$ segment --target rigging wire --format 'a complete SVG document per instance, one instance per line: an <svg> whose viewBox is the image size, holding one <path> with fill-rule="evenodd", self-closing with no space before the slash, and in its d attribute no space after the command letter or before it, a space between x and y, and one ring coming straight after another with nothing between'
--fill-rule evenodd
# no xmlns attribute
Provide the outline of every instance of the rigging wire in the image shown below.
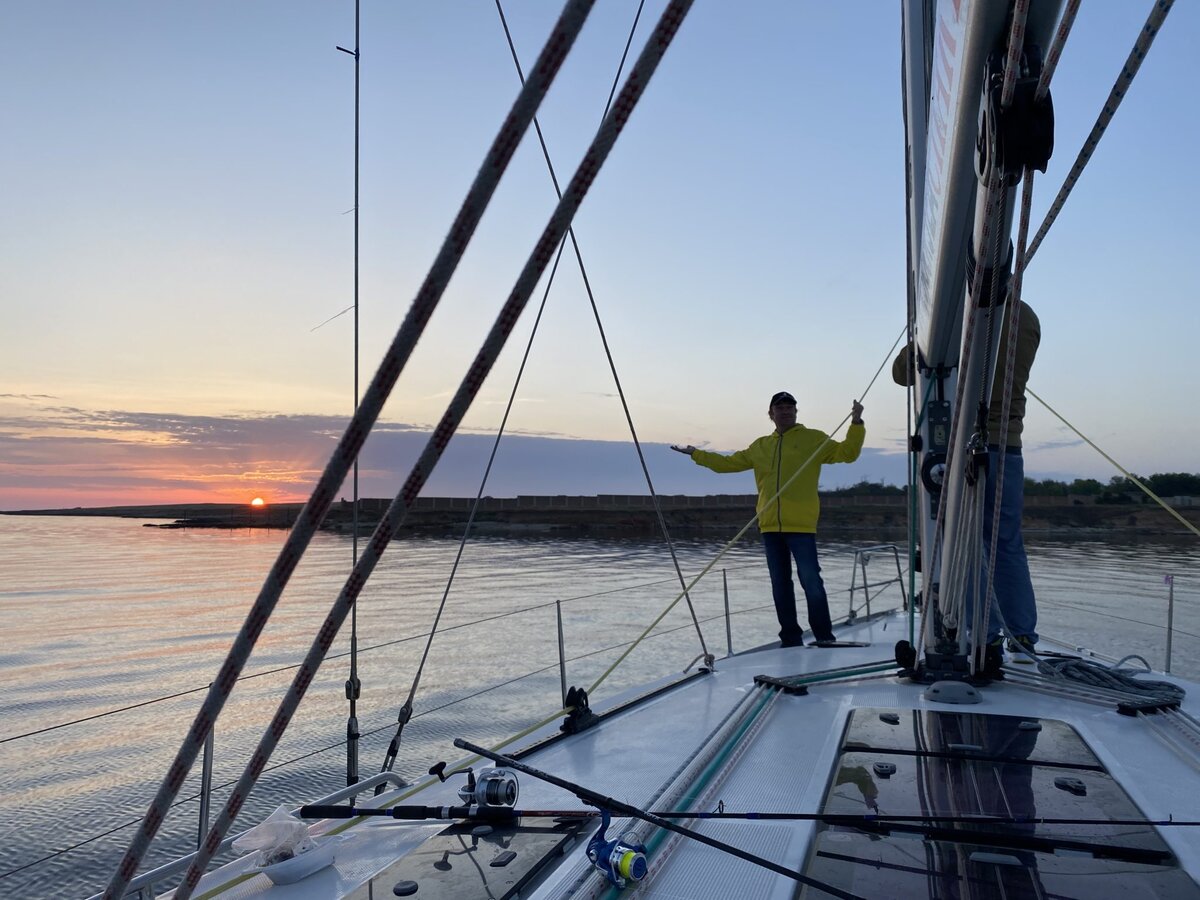
<svg viewBox="0 0 1200 900"><path fill-rule="evenodd" d="M993 260L991 293L984 346L984 376L981 382L980 409L985 408L989 380L992 331L998 280L995 276L1000 264L1001 235L991 235L993 222L1003 222L1006 199L993 153L977 259L982 261L986 249L991 247ZM1019 0L1015 5L1008 40L1001 98L1002 109L1012 105L1028 9L1027 0ZM979 524L974 514L966 514L966 505L981 500L980 492L964 491L958 493L955 520L956 526L952 547L964 543L973 532L964 531L968 518L976 528ZM941 490L939 500L932 549L933 565L930 571L936 571L944 537L947 490ZM967 596L951 591L939 598L947 620L961 621ZM966 371L972 351L977 302L970 302L963 343L964 349L959 371ZM953 403L950 430L951 440L947 448L945 467L949 473L957 441L958 420L961 413L961 383L958 390L960 402ZM977 263L968 297L978 299L983 285L983 266ZM975 604L973 618L978 621L980 609L989 597L996 542L992 540L992 562L986 576L989 591ZM976 555L955 553L955 564L949 566L950 581L962 582L953 574L955 565L972 565ZM1052 50L1056 64L1071 24L1068 20L1065 30L1060 26ZM936 624L936 615L927 617L921 643L932 638ZM1044 69L1037 89L1043 92L1048 89L1050 76ZM1008 396L1003 401L1002 431L1007 427ZM968 635L964 632L958 635L960 651L967 649ZM1015 348L1015 337L1010 333L1010 358ZM982 646L982 640L973 633L969 639ZM971 665L974 670L976 655L971 653ZM1072 10L1068 15L1073 22L1074 14ZM977 588L974 596L981 598Z"/></svg>
<svg viewBox="0 0 1200 900"><path fill-rule="evenodd" d="M958 496L960 514L955 517L956 527L952 549L967 545L965 553L956 553L949 567L950 580L961 588L967 580L972 584L969 592L952 591L949 595L947 619L962 621L968 595L974 598L971 634L961 631L958 637L960 652L969 648L971 671L975 671L980 660L976 651L985 644L992 610L991 595L997 551L1004 459L1015 359L1017 321L1019 313L1020 281L1025 262L1024 242L1028 232L1028 211L1032 193L1032 171L1026 167L1024 174L1026 179L1016 269L1010 309L1006 371L1002 403L992 537L986 571L982 576L976 572L981 544L983 490L963 490ZM998 295L1003 235L990 235L994 214L996 222L1004 222L1007 201L993 149L989 148L992 166L978 260L982 260L985 247L991 250L992 266L979 403L980 430L986 432L985 414L989 401L993 331ZM1000 103L1005 110L1012 105L1023 45L1028 6L1027 0L1016 0L1010 29ZM960 370L965 372L972 348L971 336L982 283L982 267L977 265L972 281L964 356ZM934 550L942 531L945 491L941 491ZM1049 88L1049 76L1043 71L1037 88L1044 93ZM1066 35L1060 31L1061 41L1056 35L1056 61ZM947 470L955 443L953 438L947 452ZM954 577L958 566L966 567L962 578ZM953 417L957 420L960 403L955 403ZM980 451L986 451L988 442L981 440ZM952 422L950 434L956 436L956 425Z"/></svg>
<svg viewBox="0 0 1200 900"><path fill-rule="evenodd" d="M413 701L435 636L470 533L480 506L482 496L519 387L560 261L565 243L560 243L511 392L485 468L477 494L470 511L444 591L406 699L397 716L397 730L386 751L380 771L392 771L399 751L404 727L412 717ZM383 785L377 786L377 794L382 792Z"/></svg>
<svg viewBox="0 0 1200 900"><path fill-rule="evenodd" d="M207 684L70 720L56 723L30 731L0 737L0 744L39 736L54 731L79 725L201 692L207 689ZM524 607L441 628L439 634L472 627L555 606L556 603L567 603L637 589L671 583L675 579L666 578ZM361 654L428 637L429 632L421 632L392 640L360 647ZM301 664L297 663L240 676L238 682L296 670ZM600 653L626 646L627 641L566 659L575 662ZM733 610L731 617L773 608L771 604ZM651 638L691 627L690 623L655 633ZM728 567L727 571L762 568L757 563ZM701 618L702 623L717 621L725 617L723 613ZM349 652L327 655L327 660L348 658ZM892 579L870 585L885 588L897 581ZM1133 620L1125 620L1161 629L1167 626ZM849 594L850 588L830 591L830 595ZM1174 632L1193 637L1200 636L1176 627ZM556 663L528 674L535 674L556 667ZM365 737L378 733L382 727L361 734ZM477 695L469 695L451 703L459 702ZM417 713L412 718L419 718L423 713ZM429 711L444 708L445 704Z"/></svg>
<svg viewBox="0 0 1200 900"><path fill-rule="evenodd" d="M981 596L991 615L991 596L996 558L1003 475L1015 357L1016 335L1019 322L1020 289L1024 271L1082 169L1123 94L1115 86L1105 111L1076 162L1076 166L1029 249L1025 252L1032 193L1033 171L1026 169L1018 247L1008 325L1009 343L1002 403L1000 446L996 477L990 554L986 569L987 588ZM1079 0L1069 0L1050 45L1035 92L1035 99L1040 100L1045 97L1079 7ZM1015 83L1016 63L1027 5L1018 2L1015 12L1008 50L1008 61L1003 88L1002 105L1008 105ZM1131 80L1173 1L1156 6L1123 73L1127 81ZM941 526L941 509L939 509L939 530Z"/></svg>
<svg viewBox="0 0 1200 900"><path fill-rule="evenodd" d="M390 771L394 767L405 725L412 717L413 702L440 621L479 508L502 439L507 425L565 248L565 240L559 243L554 261L497 433L463 532L437 612L407 697L398 714L396 732L387 749L381 771ZM638 7L601 119L601 124L609 113L645 2ZM520 83L524 85L525 77L500 0L496 0L496 7ZM539 122L535 115L533 123L558 200L562 201L562 193ZM586 272L580 257L579 264L587 286ZM573 228L568 228L568 233L574 242ZM376 793L381 793L385 785L379 784Z"/></svg>
<svg viewBox="0 0 1200 900"><path fill-rule="evenodd" d="M147 810L143 823L115 870L104 893L105 900L119 900L142 862L170 804L200 751L228 696L300 559L319 526L422 333L439 302L522 136L594 4L594 0L569 0L543 51L533 80L522 90L499 130L426 277L356 411L283 545L205 700ZM179 897L184 900L192 888L185 882Z"/></svg>
<svg viewBox="0 0 1200 900"><path fill-rule="evenodd" d="M331 316L317 325L310 329L310 333L317 331L325 325L356 309L355 305L352 304ZM357 214L357 205L353 211Z"/></svg>
<svg viewBox="0 0 1200 900"><path fill-rule="evenodd" d="M993 167L986 194L980 241L981 248L991 246L991 234L995 221L1001 217L1000 208L1003 198L998 172ZM939 494L929 572L938 572L945 540L944 529L946 520L948 491L944 486ZM974 343L973 337L976 325L976 304L969 303L962 344L963 349L959 364L960 371L965 371L969 364ZM955 461L956 437L962 410L960 401L952 405L944 470L949 474ZM940 609L945 615L956 619L961 616L962 598L944 594L938 597ZM922 645L933 642L937 614L925 617L922 630ZM969 296L977 298L982 290L984 266L976 265ZM962 387L961 381L956 388L956 393L961 393ZM961 521L961 516L956 508L956 521Z"/></svg>
<svg viewBox="0 0 1200 900"><path fill-rule="evenodd" d="M552 607L559 603L563 604L671 583L674 578L663 578L527 606L445 627L440 630L442 634ZM209 686L206 684L71 720L52 724L32 731L0 737L0 744L37 736L52 731L70 727L205 691ZM361 654L428 637L429 632L422 632L395 639L360 647ZM296 663L239 676L239 682L296 670L302 664ZM747 564L727 567L728 572L761 568L758 564ZM327 655L326 660L344 659L350 656L348 652ZM764 606L735 611L733 615L768 607ZM575 661L591 654L585 654L567 661ZM708 617L702 621L712 621L719 617ZM606 649L615 649L623 643ZM849 593L847 588L839 593Z"/></svg>
<svg viewBox="0 0 1200 900"><path fill-rule="evenodd" d="M1111 90L1091 131L1085 140L1071 169L1030 245L1027 262L1031 261L1061 210L1129 89L1175 0L1156 0L1144 26Z"/></svg>
<svg viewBox="0 0 1200 900"><path fill-rule="evenodd" d="M1080 438L1095 450L1156 503L1187 529L1200 538L1200 530L1172 508L1143 482L1118 462L1072 424L1042 398L1031 389L1026 388L1029 394Z"/></svg>
<svg viewBox="0 0 1200 900"><path fill-rule="evenodd" d="M695 587L713 568L716 564L749 530L758 521L755 514L716 555L686 586L643 631L639 637L614 661L588 689L588 695L593 693L684 597L687 591ZM832 434L836 434L849 419L851 415L846 415L810 456L780 487L768 503L774 502L791 484L818 456L824 448L832 439ZM887 365L900 342L905 336L908 324L893 343L859 400L865 399L883 369Z"/></svg>
<svg viewBox="0 0 1200 900"><path fill-rule="evenodd" d="M1073 187L1131 82L1172 5L1174 0L1162 0L1154 8L1103 110L1028 251L1024 248L1028 233L1034 173L1026 167L1009 324L1009 341L1003 397L1002 423L994 502L991 551L987 572L988 591L982 597L989 607L996 559L1011 387L1014 374L1021 285L1025 269ZM1092 662L1047 660L1025 646L1020 651L1035 660L1041 675L1128 691L1153 700L1179 703L1184 690L1166 682L1137 682L1119 670L1125 659L1110 668ZM1078 0L1071 0L1061 20L1035 91L1035 98L1041 100L1048 91L1052 75L1078 10ZM1198 530L1084 436L1031 390L1026 391L1106 458L1193 533L1200 534ZM1014 638L1002 614L997 608L1005 632Z"/></svg>
<svg viewBox="0 0 1200 900"><path fill-rule="evenodd" d="M290 722L353 603L437 463L499 355L566 230L616 142L691 7L693 0L671 0L638 58L607 119L597 133L533 249L510 294L429 441L377 527L368 546L330 610L299 671L253 755L226 807L222 810L176 891L177 900L186 900L199 881L210 858L239 811L241 805L284 730ZM552 35L549 46L556 44Z"/></svg>
<svg viewBox="0 0 1200 900"><path fill-rule="evenodd" d="M461 703L476 699L491 692L557 668L558 662L547 665L486 687L469 694L429 708L415 714L412 719L420 719ZM62 848L30 862L0 873L1 879L44 863L137 824L137 818L100 833L95 834L70 846ZM203 690L203 686L166 697L161 697L128 707L107 712L4 739L0 742L38 735L59 728L84 722ZM343 740L269 766L267 771L279 770L317 755L342 748L347 742ZM625 646L630 642L622 642L593 650L567 658L567 662L576 662L607 653ZM451 629L477 624L553 604L543 604L461 625L451 626ZM691 624L685 624L651 635L650 640L689 628ZM379 727L362 731L360 737L371 737L392 727L389 723ZM173 802L172 809L196 801L201 796L197 793ZM298 666L289 666L245 676L242 680L293 669ZM733 615L761 611L772 608L771 604L734 611ZM529 732L524 732L505 739L496 749L511 743ZM232 780L212 787L213 792L223 790L237 783ZM723 613L703 618L703 622L718 621ZM550 721L558 717L568 710L564 709L551 716ZM369 647L363 650L376 649L381 646L387 646L397 642L388 642L375 648ZM671 578L648 584L658 584L670 582ZM1152 623L1138 623L1162 628ZM744 566L739 568L758 568L758 566ZM340 654L333 658L344 657L348 654ZM412 640L412 636L401 640ZM547 723L542 721L537 727ZM608 591L599 593L613 593Z"/></svg>
<svg viewBox="0 0 1200 900"><path fill-rule="evenodd" d="M706 664L712 666L713 658L709 652L678 559L646 461L610 347L575 233L573 227L568 229L567 236L571 243L604 351L647 485L653 506L696 630ZM539 122L535 116L534 126L546 165L556 192L561 200L561 192L555 170ZM519 78L523 81L524 76L500 0L495 1ZM637 9L621 62L623 67L645 4L642 0ZM605 116L613 99L611 91L605 110ZM613 91L617 85L614 79Z"/></svg>

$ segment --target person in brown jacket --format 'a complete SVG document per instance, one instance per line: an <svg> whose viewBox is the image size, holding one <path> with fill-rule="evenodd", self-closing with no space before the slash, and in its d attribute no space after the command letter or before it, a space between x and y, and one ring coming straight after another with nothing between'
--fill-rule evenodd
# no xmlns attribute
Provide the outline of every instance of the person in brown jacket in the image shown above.
<svg viewBox="0 0 1200 900"><path fill-rule="evenodd" d="M990 655L999 665L1002 623L997 606L1010 633L1009 650L1031 649L1038 640L1036 602L1021 530L1023 503L1024 473L1022 450L1023 421L1026 409L1026 385L1041 338L1040 321L1032 308L1021 300L1018 321L1016 353L1011 388L1010 414L1004 443L1005 465L1001 495L991 613L989 617L987 640ZM1007 316L1004 316L1004 329L1001 335L988 419L989 460L983 514L983 557L985 566L991 555L992 525L1001 438L1001 423L1008 341ZM893 363L892 374L896 384L908 386L915 382L911 353L906 345Z"/></svg>

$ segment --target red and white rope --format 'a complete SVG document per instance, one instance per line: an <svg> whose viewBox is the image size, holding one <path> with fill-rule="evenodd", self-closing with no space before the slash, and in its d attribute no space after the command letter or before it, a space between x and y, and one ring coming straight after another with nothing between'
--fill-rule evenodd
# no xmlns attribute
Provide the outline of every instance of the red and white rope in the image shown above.
<svg viewBox="0 0 1200 900"><path fill-rule="evenodd" d="M1081 0L1069 0L1044 59L1043 67L1035 93L1035 100L1040 100L1044 98L1049 89L1050 82L1055 71L1080 6Z"/></svg>
<svg viewBox="0 0 1200 900"><path fill-rule="evenodd" d="M1020 57L1024 46L1025 28L1029 7L1029 0L1016 0L1013 6L1013 16L1008 41L1005 67L1001 95L1001 107L1006 108L1010 106L1014 95L1016 82L1019 72Z"/></svg>
<svg viewBox="0 0 1200 900"><path fill-rule="evenodd" d="M503 173L596 0L569 0L545 45L526 87L522 90L501 127L422 286L307 503L303 507L178 752L131 843L104 892L105 900L120 900L179 791L303 553L323 519L443 293Z"/></svg>

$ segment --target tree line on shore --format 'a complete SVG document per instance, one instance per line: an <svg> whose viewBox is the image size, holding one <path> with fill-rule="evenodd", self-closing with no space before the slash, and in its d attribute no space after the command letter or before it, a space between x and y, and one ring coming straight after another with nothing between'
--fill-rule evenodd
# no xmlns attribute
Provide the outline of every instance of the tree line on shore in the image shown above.
<svg viewBox="0 0 1200 900"><path fill-rule="evenodd" d="M1090 478L1078 478L1071 481L1025 478L1025 496L1094 496L1097 503L1121 504L1142 502L1147 499L1139 487L1130 478L1115 475L1106 483ZM1182 473L1159 473L1148 476L1135 476L1159 497L1200 496L1200 474ZM826 494L840 496L885 496L906 494L906 487L864 480L854 485L822 492Z"/></svg>

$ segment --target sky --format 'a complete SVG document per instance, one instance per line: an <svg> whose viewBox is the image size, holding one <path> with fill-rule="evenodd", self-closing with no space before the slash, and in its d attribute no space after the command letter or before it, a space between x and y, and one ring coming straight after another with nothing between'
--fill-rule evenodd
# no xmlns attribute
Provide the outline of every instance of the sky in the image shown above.
<svg viewBox="0 0 1200 900"><path fill-rule="evenodd" d="M51 1L0 6L0 311L0 510L148 503L305 499L353 407L355 343L353 305L354 62L354 2L323 0L181 3ZM666 493L752 493L751 476L709 474L666 448L672 442L733 451L770 430L766 401L778 389L797 395L803 424L833 432L858 396L866 406L867 447L859 463L825 468L822 485L904 480L905 396L884 371L905 315L904 195L898 3L697 2L574 222L589 280L656 489ZM1037 309L1044 335L1029 386L1122 465L1138 473L1198 471L1197 338L1197 125L1190 98L1200 80L1200 4L1176 4L1109 130L1025 278L1024 297ZM519 85L494 2L400 3L362 0L359 369L364 387L399 326ZM645 492L644 481L577 266L568 258L553 283L487 490L488 494ZM392 496L457 385L554 206L554 192L532 132L518 152L364 452L363 495ZM1034 225L1041 222L1140 30L1151 3L1104 0L1083 5L1055 78L1056 149L1047 174L1035 180ZM638 2L600 0L538 116L563 184L598 126ZM528 342L543 281L426 494L474 495ZM1118 472L1031 398L1024 435L1028 476L1107 479ZM549 0L505 4L517 52L528 69L559 9ZM648 2L634 41L639 48L664 3Z"/></svg>

